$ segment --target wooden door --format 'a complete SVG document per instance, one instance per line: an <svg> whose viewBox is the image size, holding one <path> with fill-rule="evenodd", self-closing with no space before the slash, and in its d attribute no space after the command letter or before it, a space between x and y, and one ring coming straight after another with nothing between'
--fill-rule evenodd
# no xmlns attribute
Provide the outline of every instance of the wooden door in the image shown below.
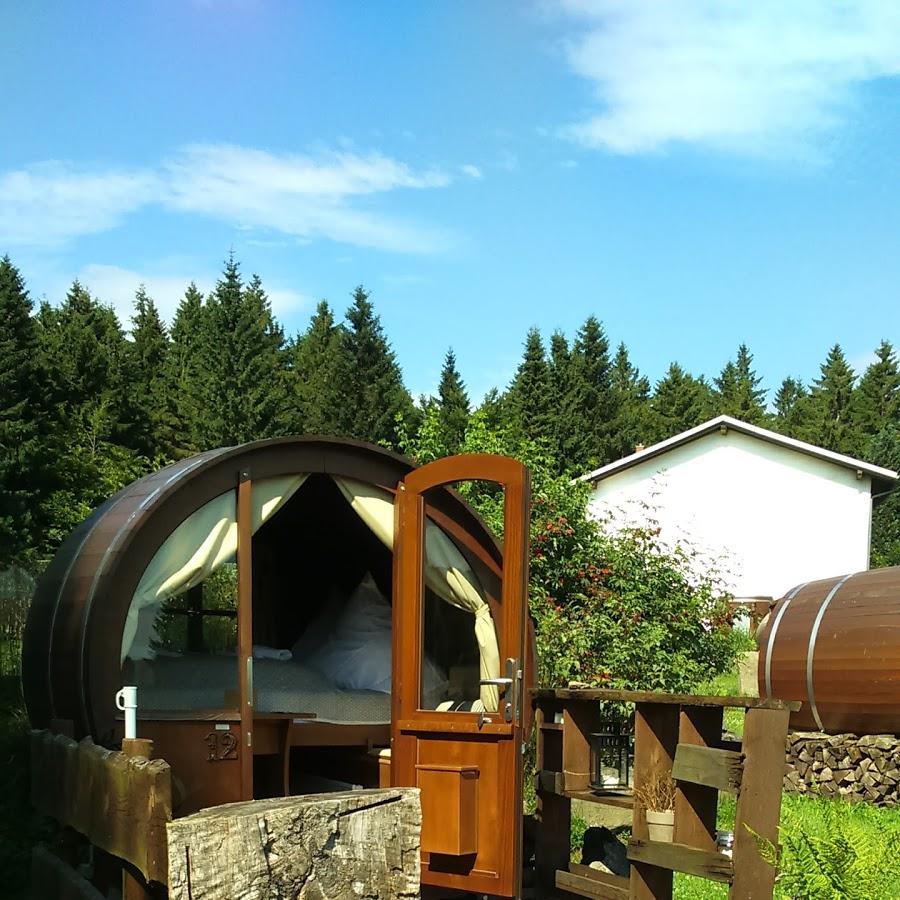
<svg viewBox="0 0 900 900"><path fill-rule="evenodd" d="M411 472L398 486L395 510L393 630L394 635L391 776L393 786L419 786L422 800L422 883L503 897L518 897L521 881L523 721L522 677L527 600L530 487L528 470L514 459L485 455L462 455L439 460ZM473 480L495 483L504 490L504 531L501 602L492 617L499 653L495 671L475 673L475 680L496 685L495 700L484 702L485 688L471 704L453 704L464 711L424 708L434 703L423 699L423 670L429 665L423 643L426 606L426 540L427 492L454 483Z"/></svg>

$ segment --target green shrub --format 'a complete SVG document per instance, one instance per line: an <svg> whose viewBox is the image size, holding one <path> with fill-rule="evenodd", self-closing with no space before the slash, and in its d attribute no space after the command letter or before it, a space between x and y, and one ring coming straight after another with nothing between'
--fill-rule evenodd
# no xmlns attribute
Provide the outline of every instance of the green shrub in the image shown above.
<svg viewBox="0 0 900 900"><path fill-rule="evenodd" d="M530 467L532 478L530 609L536 625L540 683L556 687L574 680L598 686L690 692L717 675L733 668L744 638L733 629L726 598L719 589L717 574L688 547L664 548L659 541L659 528L649 514L643 525L614 530L588 516L589 486L558 475L555 462L541 445L515 438L508 430L492 428L484 416L477 412L471 419L459 453L500 453L517 458ZM401 436L403 449L421 464L443 455L436 409L428 409L418 434ZM498 535L502 535L503 496L496 486L474 483L458 487Z"/></svg>

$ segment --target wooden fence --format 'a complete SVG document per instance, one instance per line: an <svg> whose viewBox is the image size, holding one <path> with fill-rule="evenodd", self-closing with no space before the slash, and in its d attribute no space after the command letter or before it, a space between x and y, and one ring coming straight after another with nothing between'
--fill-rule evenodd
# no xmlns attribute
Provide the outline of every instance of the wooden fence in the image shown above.
<svg viewBox="0 0 900 900"><path fill-rule="evenodd" d="M93 845L133 865L148 881L167 882L167 844L166 825L172 819L171 776L169 765L162 760L151 760L141 756L133 757L97 746L88 737L77 743L65 735L33 730L31 740L31 796L33 805L41 812L84 835Z"/></svg>
<svg viewBox="0 0 900 900"><path fill-rule="evenodd" d="M729 900L764 900L772 897L776 870L762 859L754 834L777 845L789 713L800 704L740 697L709 697L606 690L536 690L538 827L536 854L537 877L543 896L580 896L602 900L671 900L675 871L729 884ZM601 730L601 701L635 703L634 760L634 789L654 778L671 775L676 781L673 843L650 841L645 812L636 796L592 791L590 785L590 734ZM631 877L613 876L570 861L571 799L633 808L632 836L627 849ZM716 817L720 790L737 795L733 856L717 851ZM723 713L726 706L746 709L743 742L723 741Z"/></svg>

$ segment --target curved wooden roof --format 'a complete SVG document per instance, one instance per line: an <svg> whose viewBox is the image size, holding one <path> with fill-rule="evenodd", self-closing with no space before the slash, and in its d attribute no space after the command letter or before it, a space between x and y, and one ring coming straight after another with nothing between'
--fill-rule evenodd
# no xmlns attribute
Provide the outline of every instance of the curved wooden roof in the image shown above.
<svg viewBox="0 0 900 900"><path fill-rule="evenodd" d="M114 711L112 699L121 682L120 657L121 638L131 598L148 563L173 529L204 503L237 486L240 472L248 472L253 481L293 473L322 473L345 476L394 490L398 482L415 467L409 460L382 448L350 440L316 437L285 437L203 452L133 482L100 506L66 539L40 581L30 611L23 644L23 684L30 720L37 727L47 727L52 720L71 720L77 736L90 735L100 742L108 742L112 733ZM500 596L487 585L497 581L502 565L502 551L480 518L452 490L444 490L433 500L436 520L454 538L494 598Z"/></svg>

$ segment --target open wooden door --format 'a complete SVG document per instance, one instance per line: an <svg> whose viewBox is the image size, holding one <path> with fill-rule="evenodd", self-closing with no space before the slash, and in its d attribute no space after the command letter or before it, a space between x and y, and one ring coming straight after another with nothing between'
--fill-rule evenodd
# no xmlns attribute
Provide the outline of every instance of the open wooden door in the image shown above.
<svg viewBox="0 0 900 900"><path fill-rule="evenodd" d="M412 471L398 486L395 510L393 632L394 636L391 776L393 786L419 786L422 800L422 884L506 897L519 896L522 865L523 672L527 600L530 487L528 470L514 459L487 455L463 455L442 459ZM427 513L428 492L446 485L473 480L498 484L504 495L504 541L500 613L493 617L470 591L469 610L482 620L476 630L481 656L480 695L470 703L438 704L438 709L426 696L426 548L430 557L433 547Z"/></svg>

